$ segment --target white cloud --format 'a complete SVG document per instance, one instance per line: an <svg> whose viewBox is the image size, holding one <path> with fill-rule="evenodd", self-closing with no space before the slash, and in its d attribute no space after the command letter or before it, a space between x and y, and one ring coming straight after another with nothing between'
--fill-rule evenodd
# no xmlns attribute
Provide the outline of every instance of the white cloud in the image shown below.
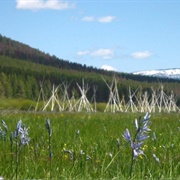
<svg viewBox="0 0 180 180"><path fill-rule="evenodd" d="M112 67L113 66L106 65L102 65L101 68L102 69L110 71L117 71L117 69Z"/></svg>
<svg viewBox="0 0 180 180"><path fill-rule="evenodd" d="M78 56L82 56L90 54L89 53L89 51L87 50L83 51L79 51L76 53Z"/></svg>
<svg viewBox="0 0 180 180"><path fill-rule="evenodd" d="M144 59L148 58L152 56L152 53L149 51L142 51L138 52L135 52L131 54L132 57L136 59Z"/></svg>
<svg viewBox="0 0 180 180"><path fill-rule="evenodd" d="M114 55L114 50L110 49L102 48L103 49L99 49L97 50L92 52L91 55L94 56L100 57L104 59L112 59Z"/></svg>
<svg viewBox="0 0 180 180"><path fill-rule="evenodd" d="M46 9L62 10L66 9L73 8L76 6L72 3L70 3L60 0L16 0L16 8L19 9L27 9L31 10Z"/></svg>
<svg viewBox="0 0 180 180"><path fill-rule="evenodd" d="M87 50L83 51L79 51L75 54L78 56L83 56L88 55L94 57L98 57L104 59L112 59L114 56L114 50L112 49L104 48L100 48L102 49L98 49L93 51Z"/></svg>
<svg viewBox="0 0 180 180"><path fill-rule="evenodd" d="M117 18L114 16L106 16L97 18L93 16L86 16L81 19L83 21L90 22L97 21L95 22L105 23L109 23L115 20Z"/></svg>
<svg viewBox="0 0 180 180"><path fill-rule="evenodd" d="M104 16L106 17L102 17L98 18L98 21L102 23L109 23L116 19L116 17L114 16Z"/></svg>

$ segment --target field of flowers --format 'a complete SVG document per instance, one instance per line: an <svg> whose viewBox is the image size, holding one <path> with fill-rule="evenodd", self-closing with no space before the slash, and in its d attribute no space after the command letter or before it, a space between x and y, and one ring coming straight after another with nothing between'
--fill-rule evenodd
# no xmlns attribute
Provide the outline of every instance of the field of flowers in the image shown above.
<svg viewBox="0 0 180 180"><path fill-rule="evenodd" d="M151 116L147 114L118 113L114 114L110 113L50 113L0 112L0 121L0 177L7 179L180 179L180 114L151 114Z"/></svg>

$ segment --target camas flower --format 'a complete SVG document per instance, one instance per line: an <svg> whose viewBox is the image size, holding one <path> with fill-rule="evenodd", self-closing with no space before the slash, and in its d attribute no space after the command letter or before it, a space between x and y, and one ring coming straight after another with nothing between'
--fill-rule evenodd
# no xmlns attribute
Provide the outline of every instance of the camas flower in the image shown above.
<svg viewBox="0 0 180 180"><path fill-rule="evenodd" d="M15 129L14 134L12 132L10 136L11 143L12 141L12 133L13 135L16 140L19 136L20 138L20 144L25 145L27 145L30 140L30 138L28 136L28 128L26 128L26 127L22 122L22 120L19 120L16 126L16 131Z"/></svg>
<svg viewBox="0 0 180 180"><path fill-rule="evenodd" d="M131 139L131 137L130 133L128 129L125 130L127 131L125 131L123 136L125 140L129 141L129 142L133 141Z"/></svg>
<svg viewBox="0 0 180 180"><path fill-rule="evenodd" d="M145 134L141 134L137 136L137 141L143 141L149 138L149 136Z"/></svg>
<svg viewBox="0 0 180 180"><path fill-rule="evenodd" d="M141 119L141 117L137 120L136 118L135 120L135 124L136 132L134 138L132 138L130 133L128 129L127 128L123 135L124 139L129 142L132 149L133 155L134 158L138 157L136 156L144 155L144 153L142 147L143 144L145 140L149 138L149 136L148 134L150 130L149 127L150 121L149 123L150 115L149 116L147 112L143 119Z"/></svg>
<svg viewBox="0 0 180 180"><path fill-rule="evenodd" d="M24 125L24 127L22 127L19 129L20 139L20 143L23 145L27 145L30 140L30 138L28 136L28 127L27 129Z"/></svg>

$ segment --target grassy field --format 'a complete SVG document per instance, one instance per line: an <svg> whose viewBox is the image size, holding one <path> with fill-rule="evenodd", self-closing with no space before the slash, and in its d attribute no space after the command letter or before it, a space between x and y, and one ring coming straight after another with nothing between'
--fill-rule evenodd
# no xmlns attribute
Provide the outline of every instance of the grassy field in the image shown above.
<svg viewBox="0 0 180 180"><path fill-rule="evenodd" d="M33 113L10 111L1 111L0 117L7 125L8 129L6 129L1 122L0 137L0 175L6 179L96 179L180 179L180 114L151 114L149 127L151 130L147 139L143 141L141 148L145 155L140 154L132 160L132 149L129 142L124 139L123 135L127 128L133 137L136 131L134 120L140 116L144 117L145 114L119 113L114 114L110 113L95 113L91 114L87 113ZM30 140L27 145L20 143L21 137L16 135L17 129L17 124L21 119L29 134L27 136ZM49 121L46 121L48 117Z"/></svg>

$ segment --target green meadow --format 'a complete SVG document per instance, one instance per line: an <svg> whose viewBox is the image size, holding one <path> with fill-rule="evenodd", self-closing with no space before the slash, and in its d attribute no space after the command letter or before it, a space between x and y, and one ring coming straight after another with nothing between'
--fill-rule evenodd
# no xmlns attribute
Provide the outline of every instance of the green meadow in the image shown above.
<svg viewBox="0 0 180 180"><path fill-rule="evenodd" d="M132 171L130 175L130 171L132 156L132 150L129 143L122 137L127 127L132 136L136 133L136 129L133 121L141 116L144 117L145 113L100 113L47 113L41 112L37 113L18 111L1 111L0 115L0 119L6 123L8 129L5 129L0 121L0 176L6 179L180 179L180 113L170 113L172 114L161 113L151 114L149 128L151 129L148 139L144 140L142 148L144 155L140 155L133 160ZM28 136L30 140L27 145L21 144L19 137L14 139L14 135L19 119L28 129ZM51 131L51 137L46 125L46 119L49 119Z"/></svg>

